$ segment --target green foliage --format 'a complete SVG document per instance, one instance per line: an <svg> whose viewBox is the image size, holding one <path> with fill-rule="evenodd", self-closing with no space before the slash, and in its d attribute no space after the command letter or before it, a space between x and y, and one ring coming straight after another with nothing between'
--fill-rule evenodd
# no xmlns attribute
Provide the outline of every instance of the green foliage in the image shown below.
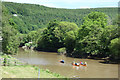
<svg viewBox="0 0 120 80"><path fill-rule="evenodd" d="M110 45L109 46L111 57L114 58L120 59L120 55L119 57L120 53L120 38L114 38L116 39L112 39Z"/></svg>
<svg viewBox="0 0 120 80"><path fill-rule="evenodd" d="M77 31L78 30L74 31L71 31L67 32L65 36L64 43L66 48L67 56L68 56L72 55L70 54L73 53L76 43L76 39L77 35L76 37Z"/></svg>
<svg viewBox="0 0 120 80"><path fill-rule="evenodd" d="M103 13L97 12L93 12L89 14L87 14L89 15L84 18L85 19L83 24L79 30L78 33L78 44L80 44L84 46L82 47L87 46L85 47L90 46L94 47L91 45L97 45L97 42L95 41L98 41L100 36L101 36L102 31L103 33L103 28L106 26L107 22L106 15ZM92 51L87 51L90 52ZM94 49L93 47L92 49Z"/></svg>
<svg viewBox="0 0 120 80"><path fill-rule="evenodd" d="M120 29L117 24L119 24L119 18L117 21L118 12L117 8L106 8L76 9L62 9L50 8L43 6L32 4L23 4L15 3L3 2L2 8L3 7L2 11L3 15L2 14L3 20L2 19L3 33L3 48L3 52L9 54L16 53L19 45L23 45L28 43L28 42L32 42L32 47L37 45L37 50L51 51L55 51L59 50L60 52L65 49L62 48L65 47L68 56L76 55L78 56L82 56L87 54L100 56L100 57L104 56L109 56L109 55L113 56L117 56L119 50L117 50L119 43L117 43L117 41L119 42L120 33ZM14 16L15 13L18 16ZM27 46L31 46L29 43ZM55 20L52 19L57 19ZM80 26L79 28L77 27Z"/></svg>
<svg viewBox="0 0 120 80"><path fill-rule="evenodd" d="M75 23L65 22L61 21L63 22L58 22L55 20L53 21L51 21L48 26L47 29L44 30L41 38L39 39L38 44L38 48L41 49L46 50L47 49L49 51L58 51L56 50L62 47L65 47L65 43L64 45L65 40L65 36L69 35L68 34L68 32L71 32L69 31L74 32L78 29L78 28L76 24ZM67 42L66 45L68 44ZM67 40L67 37L66 38Z"/></svg>
<svg viewBox="0 0 120 80"><path fill-rule="evenodd" d="M34 45L35 44L37 43L37 39L39 35L37 31L31 31L31 32L27 34L27 38L29 42L32 41Z"/></svg>
<svg viewBox="0 0 120 80"><path fill-rule="evenodd" d="M25 46L30 47L32 45L29 43L25 43Z"/></svg>
<svg viewBox="0 0 120 80"><path fill-rule="evenodd" d="M8 66L19 65L24 64L18 60L14 58L10 55L9 55L3 54L5 55L0 56L5 60L1 61L1 65Z"/></svg>
<svg viewBox="0 0 120 80"><path fill-rule="evenodd" d="M103 27L104 28L107 24L107 15L101 12L91 12L91 13L87 15L84 19L84 21L83 26L87 27L87 26L91 26L92 27L94 25L100 25L97 27ZM88 29L90 28L86 28Z"/></svg>
<svg viewBox="0 0 120 80"><path fill-rule="evenodd" d="M120 30L118 26L114 25L111 25L107 26L107 17L104 13L98 12L93 12L89 14L87 14L89 15L84 18L85 19L83 24L78 31L78 35L76 43L75 52L74 50L74 55L78 55L79 52L79 57L81 54L82 56L87 54L85 53L88 53L88 55L97 55L99 57L105 57L111 55L111 53L108 46L109 45L111 40L119 37L119 30Z"/></svg>
<svg viewBox="0 0 120 80"><path fill-rule="evenodd" d="M10 26L5 26L7 27L3 27L2 31L3 29L2 33L3 31L3 36L2 34L3 38L2 45L2 49L4 53L9 54L17 53L18 47L20 43L18 38L19 34L14 28Z"/></svg>
<svg viewBox="0 0 120 80"><path fill-rule="evenodd" d="M57 51L58 53L62 53L66 52L66 48L64 46L63 48L59 48Z"/></svg>
<svg viewBox="0 0 120 80"><path fill-rule="evenodd" d="M2 9L5 11L4 12L9 14L8 20L12 18L13 19L11 23L11 19L9 25L14 25L15 29L16 27L17 29L20 33L29 33L29 31L37 30L39 28L47 27L48 22L54 20L52 19L57 19L59 21L64 21L73 22L77 24L78 26L82 25L83 21L83 18L91 12L95 11L102 12L103 12L109 16L109 24L113 24L112 20L114 20L115 19L117 14L118 14L118 10L117 9L119 8L99 8L83 9L65 9L51 8L39 5L31 4L24 4L16 3L6 2L1 3L6 7ZM102 14L101 13L97 15L93 14L91 16L87 16L90 18L93 17L94 19L98 18L96 17ZM17 16L12 16L15 14L17 14ZM101 24L101 26L104 26L104 24ZM4 10L5 8L8 10ZM98 24L100 23L95 23Z"/></svg>

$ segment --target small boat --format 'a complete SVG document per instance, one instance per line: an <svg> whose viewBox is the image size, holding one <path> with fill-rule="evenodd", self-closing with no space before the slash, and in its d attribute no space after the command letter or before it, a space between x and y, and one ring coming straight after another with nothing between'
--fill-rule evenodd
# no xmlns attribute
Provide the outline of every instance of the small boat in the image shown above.
<svg viewBox="0 0 120 80"><path fill-rule="evenodd" d="M60 60L59 62L64 63L64 60Z"/></svg>
<svg viewBox="0 0 120 80"><path fill-rule="evenodd" d="M88 66L85 64L80 64L80 65L84 66Z"/></svg>

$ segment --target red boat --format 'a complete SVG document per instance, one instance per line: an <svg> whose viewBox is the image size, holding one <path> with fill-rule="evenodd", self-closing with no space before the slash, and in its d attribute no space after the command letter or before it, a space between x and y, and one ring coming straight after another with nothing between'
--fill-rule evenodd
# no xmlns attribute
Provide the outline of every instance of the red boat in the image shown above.
<svg viewBox="0 0 120 80"><path fill-rule="evenodd" d="M80 64L80 65L84 66L88 66L85 64Z"/></svg>

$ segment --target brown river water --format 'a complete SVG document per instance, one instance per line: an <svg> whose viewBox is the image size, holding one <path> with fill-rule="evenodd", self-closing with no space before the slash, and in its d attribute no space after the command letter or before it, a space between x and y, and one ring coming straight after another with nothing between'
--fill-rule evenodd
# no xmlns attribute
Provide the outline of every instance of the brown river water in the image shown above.
<svg viewBox="0 0 120 80"><path fill-rule="evenodd" d="M16 58L20 60L21 61L23 61L33 65L37 65L38 66L42 69L48 69L52 72L54 72L62 75L63 76L71 78L75 77L82 78L118 78L118 64L108 64L100 63L102 60L85 59L80 59L76 58L66 57L63 55L58 55L57 53L49 52L41 52L30 50L26 50L26 51L21 48L20 47L18 54L14 56ZM78 62L83 61L83 62L87 62L88 66L82 66L76 67L78 66L74 66L70 63L72 63L72 61ZM58 61L62 59L64 59L65 63L61 63Z"/></svg>

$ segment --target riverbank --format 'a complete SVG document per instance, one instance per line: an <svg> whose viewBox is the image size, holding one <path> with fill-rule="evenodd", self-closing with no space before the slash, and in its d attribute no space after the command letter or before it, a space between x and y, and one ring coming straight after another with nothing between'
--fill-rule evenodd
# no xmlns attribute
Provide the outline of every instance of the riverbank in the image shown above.
<svg viewBox="0 0 120 80"><path fill-rule="evenodd" d="M2 65L0 69L0 71L2 75L1 77L0 75L0 78L39 78L37 77L42 78L65 78L59 74L55 73L52 72L47 69L46 70L40 69L39 68L39 67L31 65L26 64L21 62L18 60L14 58L9 55L4 55L2 56L1 57L1 65ZM8 60L10 61L6 61L6 63L3 58L6 58ZM6 66L2 66L4 65L4 62ZM11 61L13 62L10 62Z"/></svg>
<svg viewBox="0 0 120 80"><path fill-rule="evenodd" d="M42 78L64 78L58 74L50 72L51 71L47 70L40 69L40 73L39 70L39 69L40 68L29 65L24 65L20 66L2 66L2 78L39 78L37 77Z"/></svg>

